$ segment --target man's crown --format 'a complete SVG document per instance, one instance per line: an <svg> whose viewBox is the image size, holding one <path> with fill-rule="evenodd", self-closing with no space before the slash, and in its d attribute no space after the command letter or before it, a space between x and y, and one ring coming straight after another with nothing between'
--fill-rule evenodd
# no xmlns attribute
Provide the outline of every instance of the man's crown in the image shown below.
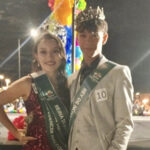
<svg viewBox="0 0 150 150"><path fill-rule="evenodd" d="M105 20L105 17L103 8L100 8L98 5L97 9L93 9L92 7L89 7L89 9L87 9L80 13L79 14L76 19L76 24L78 25L83 22L88 21L93 19L98 20Z"/></svg>

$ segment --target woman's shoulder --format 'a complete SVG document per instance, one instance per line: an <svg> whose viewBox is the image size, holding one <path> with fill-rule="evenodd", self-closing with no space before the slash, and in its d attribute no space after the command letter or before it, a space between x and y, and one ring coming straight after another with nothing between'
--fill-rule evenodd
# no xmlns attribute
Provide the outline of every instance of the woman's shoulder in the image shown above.
<svg viewBox="0 0 150 150"><path fill-rule="evenodd" d="M14 81L12 85L25 86L31 85L31 82L32 80L30 75L27 75L23 77L15 81Z"/></svg>
<svg viewBox="0 0 150 150"><path fill-rule="evenodd" d="M0 99L4 102L1 104L6 104L11 102L20 97L21 97L25 100L27 99L30 93L31 89L31 80L30 76L27 76L23 77L15 81L9 85L7 89L2 91L0 95Z"/></svg>
<svg viewBox="0 0 150 150"><path fill-rule="evenodd" d="M19 79L12 83L12 85L11 85L14 90L14 88L18 89L18 92L22 93L22 97L23 95L24 99L27 99L30 93L31 89L32 80L30 75L27 75Z"/></svg>

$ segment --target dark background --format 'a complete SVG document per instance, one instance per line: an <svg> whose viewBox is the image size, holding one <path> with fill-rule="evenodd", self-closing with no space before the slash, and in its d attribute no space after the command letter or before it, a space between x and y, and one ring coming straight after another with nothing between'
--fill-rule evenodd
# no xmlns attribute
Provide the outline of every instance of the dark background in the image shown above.
<svg viewBox="0 0 150 150"><path fill-rule="evenodd" d="M134 87L136 92L150 92L150 81L149 79L150 73L150 12L149 5L150 7L150 0L91 0L87 0L87 4L95 7L99 5L103 7L106 15L106 19L109 25L109 38L108 42L103 49L103 53L107 56L106 57L118 63L127 65L130 67L132 75ZM5 74L5 76L11 78L12 82L18 78L18 57L16 53L5 65L1 66L2 62L17 48L19 39L23 42L29 37L29 33L31 28L37 28L45 19L50 13L50 10L48 6L48 0L1 0L0 3L0 67L0 74ZM33 41L29 39L29 41L21 50L21 76L28 74L31 70L32 51L32 45Z"/></svg>

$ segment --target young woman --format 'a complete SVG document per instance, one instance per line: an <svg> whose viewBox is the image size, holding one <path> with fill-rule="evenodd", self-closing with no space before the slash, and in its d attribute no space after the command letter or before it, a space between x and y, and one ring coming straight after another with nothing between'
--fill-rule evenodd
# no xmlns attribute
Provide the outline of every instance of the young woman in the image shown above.
<svg viewBox="0 0 150 150"><path fill-rule="evenodd" d="M22 78L12 83L8 89L0 93L0 120L6 128L8 128L11 132L17 139L25 144L23 147L24 150L56 150L58 149L63 150L67 150L68 131L67 133L68 126L69 112L68 114L69 108L69 93L65 71L65 66L66 62L65 51L61 42L60 39L49 33L44 33L37 41L34 48L33 55L34 56L33 67L34 72L33 73ZM27 111L27 133L25 134L17 130L8 118L3 109L3 105L12 102L15 98L23 97Z"/></svg>

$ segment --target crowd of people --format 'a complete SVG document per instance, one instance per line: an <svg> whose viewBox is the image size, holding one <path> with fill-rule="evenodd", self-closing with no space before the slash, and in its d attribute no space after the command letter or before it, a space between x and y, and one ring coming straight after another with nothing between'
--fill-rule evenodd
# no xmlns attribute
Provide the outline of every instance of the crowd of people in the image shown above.
<svg viewBox="0 0 150 150"><path fill-rule="evenodd" d="M23 145L23 150L85 150L89 149L96 150L126 150L130 136L133 130L132 110L133 92L132 80L129 67L115 63L104 56L102 52L103 45L106 44L108 37L108 25L105 19L104 9L98 7L94 9L90 7L79 13L76 19L76 23L77 39L83 54L83 61L80 69L68 77L65 71L66 59L65 50L60 39L51 33L47 32L41 33L41 35L34 45L33 52L33 69L31 73L11 84L8 89L1 92L0 95L0 121ZM27 120L25 128L22 131L17 129L8 118L3 108L4 105L11 102L19 97L23 98L27 112Z"/></svg>

